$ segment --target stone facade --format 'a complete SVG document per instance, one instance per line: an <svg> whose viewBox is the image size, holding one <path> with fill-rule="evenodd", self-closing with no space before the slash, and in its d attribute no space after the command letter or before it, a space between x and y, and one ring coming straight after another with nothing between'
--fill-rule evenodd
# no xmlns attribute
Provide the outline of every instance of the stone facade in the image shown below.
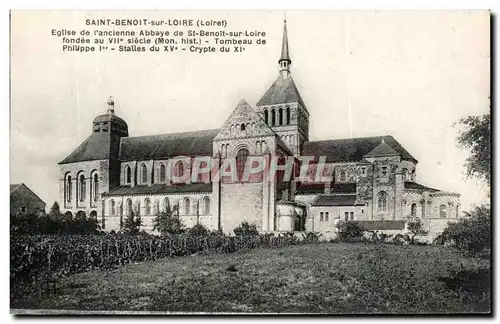
<svg viewBox="0 0 500 324"><path fill-rule="evenodd" d="M434 232L459 216L459 194L445 192L416 183L416 159L391 136L315 141L309 141L309 112L297 89L290 72L291 65L285 28L278 77L254 108L242 99L219 129L184 133L129 137L127 123L114 113L114 102L109 100L107 113L96 117L93 123L92 134L72 153L60 163L60 201L63 212L73 215L97 217L105 230L120 230L124 217L133 212L143 219L143 229L153 233L153 218L167 206L174 206L187 228L199 223L211 230L220 229L229 234L244 221L255 224L260 232L314 231L330 235L339 221L352 220L374 221L379 220L400 222L408 216L422 217L427 230ZM260 173L246 174L244 168L265 160L267 167L274 158L291 159L294 164L291 178L283 179L283 173L270 174L266 168ZM196 170L212 171L195 177ZM306 166L307 178L302 178L302 170Z"/></svg>

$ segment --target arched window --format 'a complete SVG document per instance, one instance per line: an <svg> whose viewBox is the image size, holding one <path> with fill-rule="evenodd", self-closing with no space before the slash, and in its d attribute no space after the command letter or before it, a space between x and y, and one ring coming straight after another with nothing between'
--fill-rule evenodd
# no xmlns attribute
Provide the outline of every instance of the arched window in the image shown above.
<svg viewBox="0 0 500 324"><path fill-rule="evenodd" d="M411 216L416 217L417 215L417 205L416 203L412 203L411 206Z"/></svg>
<svg viewBox="0 0 500 324"><path fill-rule="evenodd" d="M178 161L175 166L175 173L176 177L182 177L184 174L184 165L182 161Z"/></svg>
<svg viewBox="0 0 500 324"><path fill-rule="evenodd" d="M127 184L131 184L131 168L132 167L128 166L126 168L126 182Z"/></svg>
<svg viewBox="0 0 500 324"><path fill-rule="evenodd" d="M281 108L279 108L278 115L278 121L279 125L283 125L283 109Z"/></svg>
<svg viewBox="0 0 500 324"><path fill-rule="evenodd" d="M346 178L347 176L345 171L341 171L339 176L339 180L343 182L347 181L346 180Z"/></svg>
<svg viewBox="0 0 500 324"><path fill-rule="evenodd" d="M133 211L132 200L130 199L127 200L126 211L126 215L129 216L131 215Z"/></svg>
<svg viewBox="0 0 500 324"><path fill-rule="evenodd" d="M444 205L440 205L439 211L440 217L441 218L446 218L447 216L447 209L446 205L442 204Z"/></svg>
<svg viewBox="0 0 500 324"><path fill-rule="evenodd" d="M403 175L403 181L407 181L408 179L408 169L404 168L403 169L402 171Z"/></svg>
<svg viewBox="0 0 500 324"><path fill-rule="evenodd" d="M145 200L145 215L150 215L151 213L151 204L149 199L147 197Z"/></svg>
<svg viewBox="0 0 500 324"><path fill-rule="evenodd" d="M90 219L95 219L96 221L97 217L97 212L95 211L91 211L90 216L89 214Z"/></svg>
<svg viewBox="0 0 500 324"><path fill-rule="evenodd" d="M289 125L290 125L290 107L287 107L286 110L286 124Z"/></svg>
<svg viewBox="0 0 500 324"><path fill-rule="evenodd" d="M184 200L184 213L185 215L189 215L190 213L190 202L189 198L186 197Z"/></svg>
<svg viewBox="0 0 500 324"><path fill-rule="evenodd" d="M246 127L245 124L241 124L241 131L245 131Z"/></svg>
<svg viewBox="0 0 500 324"><path fill-rule="evenodd" d="M170 203L168 197L166 197L163 202L163 207L164 211L166 211L170 209Z"/></svg>
<svg viewBox="0 0 500 324"><path fill-rule="evenodd" d="M82 202L85 200L86 186L85 178L83 174L81 174L79 178L79 187L80 201Z"/></svg>
<svg viewBox="0 0 500 324"><path fill-rule="evenodd" d="M383 191L379 193L377 197L377 207L378 211L387 211L387 206L388 196L386 192Z"/></svg>
<svg viewBox="0 0 500 324"><path fill-rule="evenodd" d="M276 116L275 109L272 109L271 112L271 122L270 126L275 126L276 122Z"/></svg>
<svg viewBox="0 0 500 324"><path fill-rule="evenodd" d="M66 200L69 202L71 202L72 194L72 179L70 175L68 175L67 178L66 182L65 180L66 186Z"/></svg>
<svg viewBox="0 0 500 324"><path fill-rule="evenodd" d="M166 180L166 168L164 164L160 164L159 176L160 180L158 180L162 183L164 183Z"/></svg>
<svg viewBox="0 0 500 324"><path fill-rule="evenodd" d="M86 217L86 213L83 211L81 210L77 212L75 218L80 220L84 220Z"/></svg>
<svg viewBox="0 0 500 324"><path fill-rule="evenodd" d="M112 200L110 202L110 216L115 216L115 202L116 201Z"/></svg>
<svg viewBox="0 0 500 324"><path fill-rule="evenodd" d="M265 111L264 109L264 120L267 125L269 122L268 118L269 119L267 108Z"/></svg>
<svg viewBox="0 0 500 324"><path fill-rule="evenodd" d="M411 181L415 181L416 179L416 171L414 168L412 171L411 177Z"/></svg>
<svg viewBox="0 0 500 324"><path fill-rule="evenodd" d="M248 156L249 156L249 152L247 149L243 148L239 150L236 157L236 165L238 178L241 182L244 171L246 161Z"/></svg>
<svg viewBox="0 0 500 324"><path fill-rule="evenodd" d="M147 168L146 164L142 164L141 167L141 175L142 184L146 184L147 182Z"/></svg>
<svg viewBox="0 0 500 324"><path fill-rule="evenodd" d="M203 212L204 215L210 215L210 198L208 197L204 197L203 204L204 207Z"/></svg>
<svg viewBox="0 0 500 324"><path fill-rule="evenodd" d="M93 200L96 202L99 194L99 182L97 173L95 173L93 179Z"/></svg>

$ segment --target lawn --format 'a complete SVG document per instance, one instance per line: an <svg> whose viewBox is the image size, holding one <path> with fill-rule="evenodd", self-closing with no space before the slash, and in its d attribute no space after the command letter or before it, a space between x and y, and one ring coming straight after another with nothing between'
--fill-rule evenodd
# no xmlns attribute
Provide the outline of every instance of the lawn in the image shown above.
<svg viewBox="0 0 500 324"><path fill-rule="evenodd" d="M185 312L303 313L447 313L489 312L489 270L470 282L454 278L454 272L472 273L479 268L489 269L489 262L483 259L466 258L450 248L433 246L338 244L325 243L293 246L274 249L261 248L239 253L225 254L197 255L126 265L113 270L96 270L59 279L56 293L43 296L33 295L21 300L10 301L13 308L59 309L70 310L119 310Z"/></svg>

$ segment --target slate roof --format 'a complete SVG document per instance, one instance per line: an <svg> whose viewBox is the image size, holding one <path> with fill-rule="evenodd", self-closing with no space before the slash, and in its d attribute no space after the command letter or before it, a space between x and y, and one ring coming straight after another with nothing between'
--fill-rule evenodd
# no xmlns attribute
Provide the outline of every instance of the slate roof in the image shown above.
<svg viewBox="0 0 500 324"><path fill-rule="evenodd" d="M279 104L295 102L299 102L302 107L308 111L303 101L295 84L291 75L285 78L281 73L276 80L257 103L256 106Z"/></svg>
<svg viewBox="0 0 500 324"><path fill-rule="evenodd" d="M438 189L427 187L423 185L419 184L415 182L405 182L404 184L404 188L407 189L411 189L424 190L434 192L440 191Z"/></svg>
<svg viewBox="0 0 500 324"><path fill-rule="evenodd" d="M18 187L22 185L23 184L10 184L10 193L11 193L18 188Z"/></svg>
<svg viewBox="0 0 500 324"><path fill-rule="evenodd" d="M119 148L111 146L111 141L114 140L118 141L117 135L111 135L107 133L93 133L83 142L69 155L63 160L58 164L63 164L77 162L95 160L107 159L113 156L117 157L117 149Z"/></svg>
<svg viewBox="0 0 500 324"><path fill-rule="evenodd" d="M30 195L38 200L45 205L47 204L32 190L26 185L23 183L19 183L21 184L10 184L10 195L14 194L15 192L15 196L24 198L26 195ZM21 188L24 187L24 190L18 191L17 190Z"/></svg>
<svg viewBox="0 0 500 324"><path fill-rule="evenodd" d="M296 190L296 194L301 195L315 194L319 194L324 193L325 184L323 183L301 183Z"/></svg>
<svg viewBox="0 0 500 324"><path fill-rule="evenodd" d="M218 133L220 129L214 129L210 130L206 130L190 132L155 135L135 137L122 138L120 152L120 160L125 161L159 159L175 156L204 156L212 154L212 141Z"/></svg>
<svg viewBox="0 0 500 324"><path fill-rule="evenodd" d="M312 206L355 206L356 204L356 195L339 195L323 194L318 197L311 205Z"/></svg>
<svg viewBox="0 0 500 324"><path fill-rule="evenodd" d="M323 194L325 190L325 183L301 183L296 190L296 194L300 195L315 194ZM337 194L341 194L356 193L356 183L335 183L330 187L331 193Z"/></svg>
<svg viewBox="0 0 500 324"><path fill-rule="evenodd" d="M352 138L305 142L302 156L326 156L326 162L353 162L363 160L363 157L380 144L382 140L400 154L402 159L417 162L417 160L408 152L391 136L385 135L387 136L381 136L358 138Z"/></svg>
<svg viewBox="0 0 500 324"><path fill-rule="evenodd" d="M401 154L399 153L390 146L383 141L367 154L366 153L365 157L371 157L390 156L396 156Z"/></svg>
<svg viewBox="0 0 500 324"><path fill-rule="evenodd" d="M128 186L120 186L113 189L109 192L102 195L107 196L137 195L171 194L174 193L212 193L212 183L192 183L190 184L168 185L161 184L157 184L150 186L136 186L132 187Z"/></svg>

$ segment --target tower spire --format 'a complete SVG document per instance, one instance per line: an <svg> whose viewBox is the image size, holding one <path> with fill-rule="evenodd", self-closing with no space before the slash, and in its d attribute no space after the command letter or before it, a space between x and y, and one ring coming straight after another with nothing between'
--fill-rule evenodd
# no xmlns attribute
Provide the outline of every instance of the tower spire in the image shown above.
<svg viewBox="0 0 500 324"><path fill-rule="evenodd" d="M280 72L284 74L284 76L288 76L289 72L289 67L291 64L291 60L289 54L288 39L287 34L286 17L284 20L284 25L282 43L281 55L279 60L278 62L280 66Z"/></svg>
<svg viewBox="0 0 500 324"><path fill-rule="evenodd" d="M107 111L108 114L114 114L114 101L111 96L110 96L108 100L107 101L108 108Z"/></svg>

